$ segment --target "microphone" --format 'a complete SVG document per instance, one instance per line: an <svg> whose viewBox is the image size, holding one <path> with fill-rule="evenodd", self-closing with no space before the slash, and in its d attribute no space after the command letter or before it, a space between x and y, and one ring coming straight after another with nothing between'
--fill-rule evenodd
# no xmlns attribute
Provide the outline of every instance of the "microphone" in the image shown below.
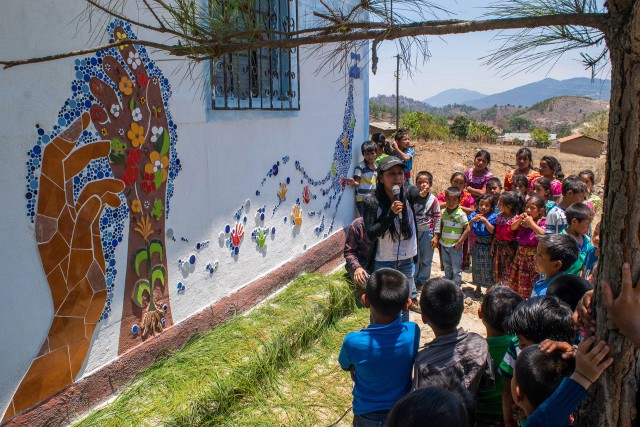
<svg viewBox="0 0 640 427"><path fill-rule="evenodd" d="M394 200L399 201L400 201L400 188L398 185L394 185L392 188L392 192L394 196ZM397 214L400 222L402 222L402 211L401 211Z"/></svg>

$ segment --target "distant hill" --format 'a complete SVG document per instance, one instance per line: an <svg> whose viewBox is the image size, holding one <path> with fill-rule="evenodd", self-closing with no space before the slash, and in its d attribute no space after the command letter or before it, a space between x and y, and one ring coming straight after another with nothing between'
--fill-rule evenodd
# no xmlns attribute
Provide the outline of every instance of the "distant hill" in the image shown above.
<svg viewBox="0 0 640 427"><path fill-rule="evenodd" d="M434 96L423 100L424 103L434 107L441 107L452 104L466 104L470 101L479 99L488 96L476 91L465 89L449 89Z"/></svg>
<svg viewBox="0 0 640 427"><path fill-rule="evenodd" d="M445 91L424 101L432 105L437 105L428 101L435 99L439 106L456 103L462 103L479 109L486 108L496 105L511 105L529 107L546 99L563 96L573 96L586 97L596 100L609 100L611 80L596 79L592 81L588 78L579 77L565 80L557 80L549 78L502 92L490 95L484 95L461 102L459 94L466 89L454 89Z"/></svg>

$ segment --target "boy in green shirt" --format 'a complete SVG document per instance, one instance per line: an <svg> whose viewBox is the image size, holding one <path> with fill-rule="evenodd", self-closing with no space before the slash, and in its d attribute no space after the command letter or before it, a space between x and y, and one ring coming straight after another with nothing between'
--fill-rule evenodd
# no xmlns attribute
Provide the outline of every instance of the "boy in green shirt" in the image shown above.
<svg viewBox="0 0 640 427"><path fill-rule="evenodd" d="M462 271L463 245L470 231L470 228L467 216L459 206L461 198L461 190L456 187L449 187L445 192L445 197L446 209L442 212L440 225L440 229L435 229L435 234L440 244L440 249L442 253L442 261L445 273L445 279L453 280L459 288L462 283Z"/></svg>
<svg viewBox="0 0 640 427"><path fill-rule="evenodd" d="M497 372L501 362L514 336L505 332L504 327L505 322L516 308L523 300L521 296L506 286L493 286L486 293L479 309L478 314L486 329L487 335L487 341L495 372ZM503 425L503 417L502 398L504 378L500 375L496 375L494 387L488 390L479 392L476 401L476 426L481 427L487 427L499 425Z"/></svg>

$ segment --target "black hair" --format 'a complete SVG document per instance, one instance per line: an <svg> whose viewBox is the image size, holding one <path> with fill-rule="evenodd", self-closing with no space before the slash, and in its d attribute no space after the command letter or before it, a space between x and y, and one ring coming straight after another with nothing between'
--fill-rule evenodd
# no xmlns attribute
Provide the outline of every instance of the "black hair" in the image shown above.
<svg viewBox="0 0 640 427"><path fill-rule="evenodd" d="M386 423L386 427L422 427L426 425L449 425L467 427L476 424L470 419L469 410L461 394L470 395L464 388L457 392L433 385L410 392L396 403L389 413ZM476 415L472 413L473 418Z"/></svg>
<svg viewBox="0 0 640 427"><path fill-rule="evenodd" d="M548 254L551 261L561 261L560 271L566 271L579 258L580 250L576 241L573 237L567 234L550 234L537 237L539 244L545 245L547 254Z"/></svg>
<svg viewBox="0 0 640 427"><path fill-rule="evenodd" d="M491 162L491 156L489 151L482 149L475 154L474 159L482 156L486 158L487 162L487 164L486 169L489 170L489 166Z"/></svg>
<svg viewBox="0 0 640 427"><path fill-rule="evenodd" d="M585 183L576 175L568 175L562 182L562 195L564 196L570 191L575 194L578 193L586 193L588 190Z"/></svg>
<svg viewBox="0 0 640 427"><path fill-rule="evenodd" d="M503 188L502 182L501 182L499 178L495 177L488 179L485 184L485 187L497 185L499 188Z"/></svg>
<svg viewBox="0 0 640 427"><path fill-rule="evenodd" d="M523 147L519 149L516 154L516 158L524 154L527 156L531 164L533 162L532 155L532 153L530 149L526 147Z"/></svg>
<svg viewBox="0 0 640 427"><path fill-rule="evenodd" d="M404 136L405 135L409 133L409 130L407 129L399 128L396 132L394 136L394 139L397 141L401 141Z"/></svg>
<svg viewBox="0 0 640 427"><path fill-rule="evenodd" d="M464 308L464 294L460 288L451 280L440 277L426 281L419 302L422 313L426 315L432 325L440 329L449 329L457 327L461 319Z"/></svg>
<svg viewBox="0 0 640 427"><path fill-rule="evenodd" d="M522 184L528 191L529 185L529 180L527 176L523 175L515 175L513 178L513 184L516 188L518 184Z"/></svg>
<svg viewBox="0 0 640 427"><path fill-rule="evenodd" d="M591 220L594 218L595 214L586 204L582 203L573 203L565 210L565 214L567 222L570 225L573 219L576 219L580 222L584 220Z"/></svg>
<svg viewBox="0 0 640 427"><path fill-rule="evenodd" d="M388 232L394 242L398 242L402 240L410 239L413 235L413 231L409 221L408 215L402 215L402 219L400 223L400 233L397 229L393 220L388 229L383 233L383 237ZM375 190L374 195L375 198L378 202L378 206L385 212L390 209L393 200L390 200L385 190L381 180L382 177L387 171L380 170L377 175L377 179L378 183ZM400 187L400 199L404 204L405 199L404 196L405 190L404 185Z"/></svg>
<svg viewBox="0 0 640 427"><path fill-rule="evenodd" d="M595 184L595 174L592 170L588 169L586 169L579 172L578 176L586 175L589 176L592 185Z"/></svg>
<svg viewBox="0 0 640 427"><path fill-rule="evenodd" d="M481 201L488 200L491 202L491 210L493 211L495 207L495 201L493 196L489 194L484 194L474 199L476 200L475 201L475 211L479 213L479 205Z"/></svg>
<svg viewBox="0 0 640 427"><path fill-rule="evenodd" d="M507 191L502 193L501 194L499 200L502 204L511 208L511 214L518 215L522 213L524 209L524 198L516 191Z"/></svg>
<svg viewBox="0 0 640 427"><path fill-rule="evenodd" d="M370 141L366 141L362 143L361 148L362 155L364 156L365 152L370 151L376 151L376 145L374 142Z"/></svg>
<svg viewBox="0 0 640 427"><path fill-rule="evenodd" d="M378 132L373 134L372 134L371 138L372 142L376 143L378 145L383 144L385 139L384 134L380 133L382 132Z"/></svg>
<svg viewBox="0 0 640 427"><path fill-rule="evenodd" d="M531 202L532 203L536 206L539 211L543 211L541 216L545 216L546 212L546 200L540 196L536 194L532 194L526 201L525 205Z"/></svg>
<svg viewBox="0 0 640 427"><path fill-rule="evenodd" d="M556 179L561 180L565 177L564 173L563 173L561 164L558 159L552 156L543 156L540 161L545 161L548 165L553 171L553 175Z"/></svg>
<svg viewBox="0 0 640 427"><path fill-rule="evenodd" d="M389 268L382 268L372 273L367 281L365 292L367 298L370 304L380 313L385 316L390 316L399 315L407 302L409 295L409 283L407 277L402 273L397 270Z"/></svg>
<svg viewBox="0 0 640 427"><path fill-rule="evenodd" d="M461 176L464 178L465 182L466 185L467 181L467 177L466 176L463 172L457 171L453 173L450 178L450 183L453 182L454 179L460 176Z"/></svg>
<svg viewBox="0 0 640 427"><path fill-rule="evenodd" d="M540 177L535 180L534 185L539 184L544 190L548 191L546 200L553 200L553 196L551 188L551 180L548 178L544 177Z"/></svg>
<svg viewBox="0 0 640 427"><path fill-rule="evenodd" d="M506 286L494 285L486 293L481 303L482 315L483 319L490 327L499 332L505 333L505 324L508 319L516 308L523 300L521 296L510 288Z"/></svg>
<svg viewBox="0 0 640 427"><path fill-rule="evenodd" d="M459 200L461 200L462 192L458 187L448 187L445 191L445 196L447 197L451 197L451 196L455 197Z"/></svg>
<svg viewBox="0 0 640 427"><path fill-rule="evenodd" d="M571 274L561 274L552 279L547 289L546 295L553 295L568 304L573 311L575 311L580 300L586 292L593 289L593 287L589 281L579 276Z"/></svg>
<svg viewBox="0 0 640 427"><path fill-rule="evenodd" d="M572 312L569 306L554 296L545 295L533 297L519 304L513 312L505 324L505 328L506 332L516 335L520 335L535 343L539 343L547 339L572 343L575 335L571 317Z"/></svg>
<svg viewBox="0 0 640 427"><path fill-rule="evenodd" d="M520 353L516 361L515 368L515 372L516 384L519 388L521 393L525 396L534 408L538 407L553 394L564 377L571 375L574 369L575 363L573 359L564 359L560 351L549 353L541 351L537 346L529 346Z"/></svg>
<svg viewBox="0 0 640 427"><path fill-rule="evenodd" d="M430 185L434 184L433 183L433 176L430 172L426 171L419 171L416 175L416 184L418 179L421 176L426 176L428 180Z"/></svg>

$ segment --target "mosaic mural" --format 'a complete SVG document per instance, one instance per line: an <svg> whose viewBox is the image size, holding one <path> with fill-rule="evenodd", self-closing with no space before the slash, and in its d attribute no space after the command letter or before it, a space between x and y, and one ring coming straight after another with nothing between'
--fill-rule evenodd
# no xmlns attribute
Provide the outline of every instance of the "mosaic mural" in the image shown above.
<svg viewBox="0 0 640 427"><path fill-rule="evenodd" d="M75 61L75 79L71 84L72 94L59 111L57 122L49 133L37 124L38 140L30 151L27 166L27 214L34 224L38 249L53 301L54 317L47 338L14 395L7 415L20 412L73 382L85 362L91 339L99 321L110 315L116 274L115 249L123 241L124 227L129 225L127 265L120 268L125 277L125 294L119 346L119 354L171 325L172 319L166 283L167 267L165 244L165 222L173 189L173 181L181 167L176 152L176 127L167 108L171 92L168 81L142 48L138 50L132 45L124 45ZM118 38L136 39L128 23L113 21L107 29L112 41Z"/></svg>
<svg viewBox="0 0 640 427"><path fill-rule="evenodd" d="M42 124L36 124L37 142L28 153L26 195L27 214L35 228L36 242L53 301L54 317L46 339L13 397L6 418L34 405L73 382L85 363L91 340L99 322L110 317L116 277L120 274L119 284L124 282L124 299L118 349L121 354L173 324L169 298L168 267L165 239L177 240L174 230L165 228L175 179L182 167L176 153L177 128L167 107L171 91L168 81L143 49L130 44L99 52L94 56L75 60L75 77L70 86L71 94L59 111L56 122L48 132ZM241 247L250 246L266 255L268 244L276 240L276 226L289 226L295 238L303 224L312 223L317 237L327 237L333 229L351 163L353 138L356 120L353 102L354 80L360 78L359 55L352 55L343 121L326 174L316 178L307 172L302 162L285 155L276 160L266 173L255 191L257 210L247 198L220 233L220 244L237 259ZM183 274L193 272L201 250L209 245L209 239L195 243L196 253L177 263ZM128 23L116 20L107 27L111 40L135 37ZM127 246L126 265L116 265L115 250L124 242ZM211 277L220 267L218 259L202 262ZM186 291L187 284L181 281L176 284L178 297ZM277 192L266 191L268 180L277 184ZM242 244L249 237L253 245ZM179 240L189 243L183 235ZM256 225L248 224L251 217Z"/></svg>

